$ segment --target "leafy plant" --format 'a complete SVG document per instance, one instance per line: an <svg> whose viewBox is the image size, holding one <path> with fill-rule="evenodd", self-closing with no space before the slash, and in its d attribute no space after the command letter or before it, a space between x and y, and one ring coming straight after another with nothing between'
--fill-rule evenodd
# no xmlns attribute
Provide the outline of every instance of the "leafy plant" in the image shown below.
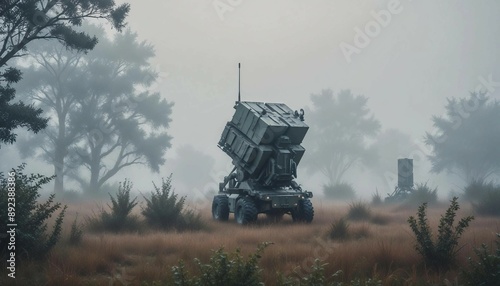
<svg viewBox="0 0 500 286"><path fill-rule="evenodd" d="M99 211L99 213L87 218L87 224L90 230L95 231L110 231L114 232L127 231L135 231L140 229L138 217L131 214L132 210L137 204L137 198L131 199L130 194L132 187L132 183L126 179L123 183L121 181L119 184L118 190L114 196L110 194L109 195L112 204L107 204L111 212L106 211L103 207Z"/></svg>
<svg viewBox="0 0 500 286"><path fill-rule="evenodd" d="M44 203L37 203L40 196L39 192L41 188L52 180L55 176L49 177L39 174L32 174L28 175L23 173L26 164L22 164L10 172L7 179L3 173L0 173L0 204L4 206L8 206L8 190L13 187L12 183L14 183L15 195L15 214L14 221L9 221L8 211L0 211L0 232L4 234L12 228L6 225L12 223L18 224L15 228L16 242L16 257L41 258L45 256L59 240L62 228L62 224L67 206L62 207L61 203L54 203L55 194L51 194ZM47 221L62 208L50 232L48 232ZM4 256L7 249L7 240L0 240L0 256Z"/></svg>
<svg viewBox="0 0 500 286"><path fill-rule="evenodd" d="M478 259L475 261L468 257L470 270L465 270L462 274L465 281L465 285L483 286L492 285L500 285L500 233L497 233L496 248L496 252L490 251L488 247L483 243L480 248L473 249L474 251Z"/></svg>
<svg viewBox="0 0 500 286"><path fill-rule="evenodd" d="M179 197L172 189L172 174L166 180L162 180L162 184L161 188L154 185L155 190L151 193L149 198L143 196L146 202L146 206L142 209L142 213L149 224L154 227L162 229L170 229L174 228L178 230L193 229L199 229L204 227L204 223L202 220L200 215L195 213L191 210L185 210L185 196Z"/></svg>
<svg viewBox="0 0 500 286"><path fill-rule="evenodd" d="M266 242L259 245L255 253L250 255L244 260L238 248L234 253L229 254L221 247L213 253L208 263L203 263L198 259L194 259L200 271L200 276L191 276L185 268L184 263L181 261L178 266L172 267L173 279L174 285L183 285L187 286L192 285L240 285L245 286L262 285L260 275L260 270L258 263L265 248L272 243Z"/></svg>
<svg viewBox="0 0 500 286"><path fill-rule="evenodd" d="M458 240L474 218L472 215L461 219L455 227L454 224L456 213L459 209L456 196L451 201L451 203L445 214L441 216L440 222L438 228L438 234L437 239L434 243L432 231L429 225L426 212L427 207L427 203L423 203L418 209L417 218L410 216L407 220L416 237L416 243L415 248L423 257L426 264L437 269L441 269L450 266L454 261L457 252Z"/></svg>

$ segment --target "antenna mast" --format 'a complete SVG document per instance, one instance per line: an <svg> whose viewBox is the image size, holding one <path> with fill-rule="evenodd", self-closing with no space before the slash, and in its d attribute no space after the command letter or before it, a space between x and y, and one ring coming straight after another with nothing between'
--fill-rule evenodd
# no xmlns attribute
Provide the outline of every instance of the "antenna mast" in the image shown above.
<svg viewBox="0 0 500 286"><path fill-rule="evenodd" d="M239 71L238 72L238 102L242 101L241 100L240 87L240 75L241 67L241 63L239 63L238 66Z"/></svg>

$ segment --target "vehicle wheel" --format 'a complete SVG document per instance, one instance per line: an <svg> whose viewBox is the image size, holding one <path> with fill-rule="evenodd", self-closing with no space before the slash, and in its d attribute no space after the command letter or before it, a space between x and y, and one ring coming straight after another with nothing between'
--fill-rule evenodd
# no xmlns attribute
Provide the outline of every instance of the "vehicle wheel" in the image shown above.
<svg viewBox="0 0 500 286"><path fill-rule="evenodd" d="M296 222L304 222L308 223L312 222L314 215L314 209L312 204L310 200L309 199L305 199L298 202L298 206L291 212L293 221Z"/></svg>
<svg viewBox="0 0 500 286"><path fill-rule="evenodd" d="M251 223L256 221L257 219L258 211L256 206L254 202L251 198L246 197L242 197L237 201L236 206L235 217L238 224L242 224L243 225Z"/></svg>
<svg viewBox="0 0 500 286"><path fill-rule="evenodd" d="M214 197L212 205L212 213L213 219L221 221L227 221L229 217L229 211L228 200L227 196L223 195L219 195Z"/></svg>

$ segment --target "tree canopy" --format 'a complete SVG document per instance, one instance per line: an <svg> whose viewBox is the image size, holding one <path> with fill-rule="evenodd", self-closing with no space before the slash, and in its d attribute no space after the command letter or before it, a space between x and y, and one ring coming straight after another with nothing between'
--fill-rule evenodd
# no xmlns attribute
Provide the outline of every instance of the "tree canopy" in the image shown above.
<svg viewBox="0 0 500 286"><path fill-rule="evenodd" d="M328 179L330 185L342 183L343 176L350 168L364 160L369 159L372 153L368 147L366 139L376 136L380 128L380 123L374 117L366 105L368 98L361 95L354 96L350 90L342 90L335 96L332 90L328 89L318 94L311 94L311 100L314 108L306 114L306 122L311 127L304 144L307 150L308 155L304 157L305 166L312 171L321 171Z"/></svg>
<svg viewBox="0 0 500 286"><path fill-rule="evenodd" d="M12 85L20 80L22 75L18 69L8 65L9 61L27 55L27 46L30 42L42 40L57 40L66 47L78 51L87 51L92 50L98 41L97 37L75 29L86 19L105 19L111 22L117 30L121 30L125 25L124 21L129 11L129 4L124 4L117 6L113 0L76 0L72 1L62 0L1 0L0 5L0 143L13 143L17 139L13 129L20 127L25 128L36 133L47 126L47 118L42 118L42 110L31 105L20 102L13 103L15 96L15 90Z"/></svg>
<svg viewBox="0 0 500 286"><path fill-rule="evenodd" d="M164 153L170 146L170 136L165 132L169 125L172 105L156 93L152 93L148 89L158 76L149 66L149 61L154 55L153 47L147 43L137 41L137 35L128 30L115 36L111 39L106 38L102 29L91 26L86 29L93 29L102 36L100 42L93 51L86 53L72 53L61 46L49 45L35 49L37 64L25 70L25 78L24 91L43 106L47 113L53 115L48 128L41 136L37 136L26 144L19 144L21 149L25 146L38 146L47 160L54 165L55 173L61 178L68 176L79 182L84 189L97 193L107 181L125 167L137 164L146 164L154 171L159 171L159 167L165 162ZM55 191L61 191L64 186L56 181ZM86 168L90 173L82 172L81 167Z"/></svg>
<svg viewBox="0 0 500 286"><path fill-rule="evenodd" d="M498 101L492 101L485 93L471 93L469 97L463 98L449 98L445 107L446 116L434 116L432 120L437 133L426 132L425 143L431 146L433 150L429 158L432 164L432 171L438 173L445 170L458 175L468 183L475 181L483 181L494 174L500 174L500 105Z"/></svg>

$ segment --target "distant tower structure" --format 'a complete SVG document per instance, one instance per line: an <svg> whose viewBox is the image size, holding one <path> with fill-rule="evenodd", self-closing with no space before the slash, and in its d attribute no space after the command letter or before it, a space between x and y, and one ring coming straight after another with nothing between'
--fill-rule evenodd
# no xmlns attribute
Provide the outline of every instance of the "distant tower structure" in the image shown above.
<svg viewBox="0 0 500 286"><path fill-rule="evenodd" d="M393 193L389 195L386 199L386 201L399 201L403 200L412 192L414 188L413 171L413 159L405 158L401 158L403 159L398 159L398 183Z"/></svg>

